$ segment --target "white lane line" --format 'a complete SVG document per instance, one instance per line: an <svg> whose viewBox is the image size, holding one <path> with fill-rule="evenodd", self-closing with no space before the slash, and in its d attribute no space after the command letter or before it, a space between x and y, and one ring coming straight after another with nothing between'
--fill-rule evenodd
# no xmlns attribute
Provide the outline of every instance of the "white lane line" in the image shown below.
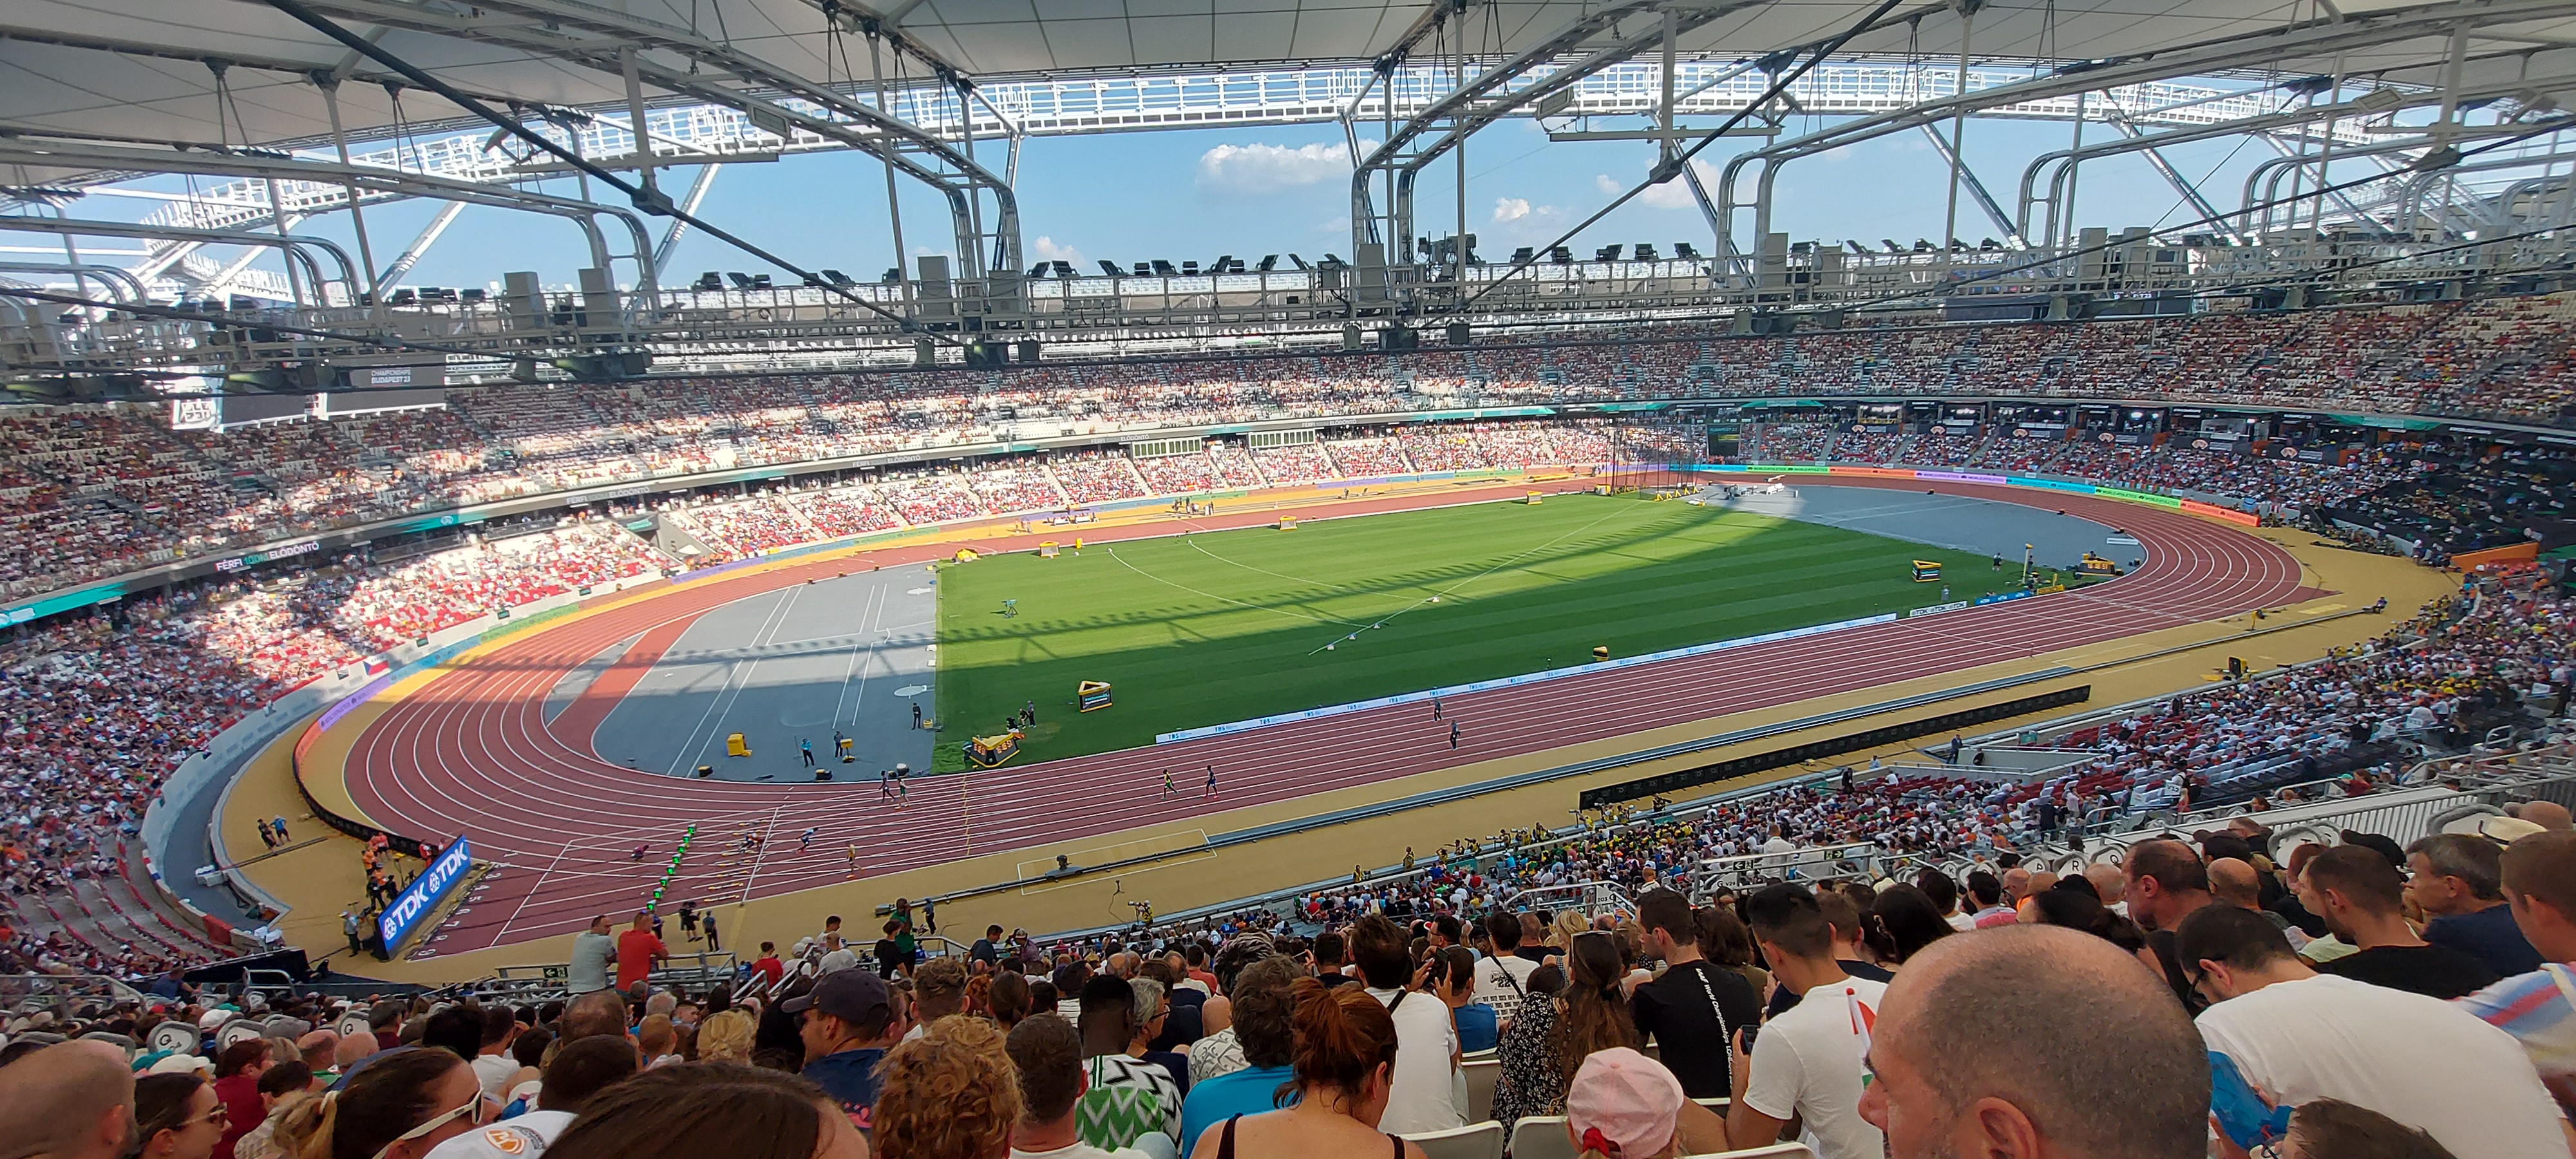
<svg viewBox="0 0 2576 1159"><path fill-rule="evenodd" d="M772 811L762 830L754 862L744 877L742 892L736 904L748 903L752 898L753 886L765 861L769 849L776 836L777 821L780 814L787 807L783 804Z"/></svg>
<svg viewBox="0 0 2576 1159"><path fill-rule="evenodd" d="M556 855L528 886L528 892L522 896L518 905L504 921L493 936L496 943L508 933L510 926L526 908L529 902L542 888L570 846L568 844L557 851Z"/></svg>
<svg viewBox="0 0 2576 1159"><path fill-rule="evenodd" d="M755 654L746 659L737 660L728 672L726 681L687 736L665 774L676 775L681 764L701 755L712 734L703 742L698 734L705 728L710 714L715 714L719 705L723 706L723 714L729 714L762 658L756 650L788 622L788 614L805 589L800 585L789 589L787 597L772 607L750 643ZM720 727L725 715L715 715Z"/></svg>
<svg viewBox="0 0 2576 1159"><path fill-rule="evenodd" d="M872 653L868 623L871 617L882 617L877 605L886 595L883 585L870 588L867 598L868 607L863 609L857 632L850 634L851 645L843 679L836 697L832 723L837 731L844 719L842 706L849 696L851 678L860 672L862 656ZM831 755L836 761L839 755L837 751ZM861 691L863 696L864 686L862 682Z"/></svg>

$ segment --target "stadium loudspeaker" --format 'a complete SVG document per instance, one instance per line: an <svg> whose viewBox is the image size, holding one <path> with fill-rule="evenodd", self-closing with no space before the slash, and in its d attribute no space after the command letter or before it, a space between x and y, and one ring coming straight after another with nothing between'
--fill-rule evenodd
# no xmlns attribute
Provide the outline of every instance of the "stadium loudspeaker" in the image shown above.
<svg viewBox="0 0 2576 1159"><path fill-rule="evenodd" d="M937 344L929 338L917 338L914 343L915 363L917 367L935 367L937 363Z"/></svg>
<svg viewBox="0 0 2576 1159"><path fill-rule="evenodd" d="M1035 340L1025 340L1014 344L1015 361L1025 364L1037 364L1040 360L1040 343Z"/></svg>
<svg viewBox="0 0 2576 1159"><path fill-rule="evenodd" d="M700 778L707 778L712 776L713 770L711 765L702 764L696 768L696 776Z"/></svg>
<svg viewBox="0 0 2576 1159"><path fill-rule="evenodd" d="M1450 322L1446 328L1446 340L1448 345L1454 347L1462 347L1468 345L1470 340L1469 327L1465 322Z"/></svg>
<svg viewBox="0 0 2576 1159"><path fill-rule="evenodd" d="M1418 348L1419 334L1407 326L1391 325L1380 328L1378 332L1379 349L1388 352L1399 352L1410 351Z"/></svg>
<svg viewBox="0 0 2576 1159"><path fill-rule="evenodd" d="M1356 351L1363 348L1362 330L1355 324L1345 324L1342 328L1342 349L1350 351Z"/></svg>

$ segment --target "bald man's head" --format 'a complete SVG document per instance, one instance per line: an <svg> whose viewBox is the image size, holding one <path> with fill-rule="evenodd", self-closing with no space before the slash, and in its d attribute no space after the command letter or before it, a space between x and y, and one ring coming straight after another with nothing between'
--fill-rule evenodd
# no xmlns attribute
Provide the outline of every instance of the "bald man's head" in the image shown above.
<svg viewBox="0 0 2576 1159"><path fill-rule="evenodd" d="M127 1149L134 1119L134 1080L123 1052L104 1042L77 1040L44 1048L0 1070L0 1159L43 1156L53 1159L117 1159Z"/></svg>
<svg viewBox="0 0 2576 1159"><path fill-rule="evenodd" d="M2523 804L2519 814L2520 818L2541 826L2547 830L2565 831L2576 828L2576 818L2566 806L2551 801L2532 801Z"/></svg>
<svg viewBox="0 0 2576 1159"><path fill-rule="evenodd" d="M337 1068L345 1070L360 1061L378 1052L380 1046L377 1038L371 1031L358 1031L340 1038L334 1046L334 1063Z"/></svg>
<svg viewBox="0 0 2576 1159"><path fill-rule="evenodd" d="M1864 1099L1863 1111L1886 1130L1893 1159L1977 1153L1988 1132L2017 1128L2041 1142L2040 1152L2104 1159L2199 1159L2204 1153L2211 1074L2201 1037L2165 982L2105 939L2062 927L2009 926L1935 942L1912 958L1889 986L1872 1038L1871 1060L1881 1079Z"/></svg>
<svg viewBox="0 0 2576 1159"><path fill-rule="evenodd" d="M2206 868L2211 890L2221 901L2247 909L2261 909L2259 879L2256 870L2249 862L2233 857L2213 859Z"/></svg>

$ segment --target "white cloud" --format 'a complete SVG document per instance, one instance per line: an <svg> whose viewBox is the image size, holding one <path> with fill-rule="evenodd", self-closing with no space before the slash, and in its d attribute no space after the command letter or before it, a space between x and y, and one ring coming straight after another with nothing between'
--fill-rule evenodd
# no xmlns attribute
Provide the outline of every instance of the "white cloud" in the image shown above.
<svg viewBox="0 0 2576 1159"><path fill-rule="evenodd" d="M1263 143L1244 145L1223 144L1207 150L1198 161L1196 184L1204 191L1243 194L1262 194L1345 179L1352 169L1343 145L1319 142L1295 147Z"/></svg>
<svg viewBox="0 0 2576 1159"><path fill-rule="evenodd" d="M1696 201L1685 179L1677 175L1674 179L1659 185L1650 185L1632 202L1649 208L1669 210L1695 208ZM1596 175L1596 187L1606 195L1615 197L1627 190L1626 185L1606 174ZM1704 184L1714 183L1720 174L1708 163L1694 160L1691 164Z"/></svg>
<svg viewBox="0 0 2576 1159"><path fill-rule="evenodd" d="M1031 255L1033 262L1044 261L1063 261L1078 267L1086 264L1084 256L1078 248L1068 245L1059 245L1050 236L1040 235L1031 245Z"/></svg>
<svg viewBox="0 0 2576 1159"><path fill-rule="evenodd" d="M1538 245L1552 241L1577 219L1577 215L1561 206L1534 203L1527 198L1497 197L1489 224L1480 234L1480 252L1508 253L1509 249L1522 245Z"/></svg>

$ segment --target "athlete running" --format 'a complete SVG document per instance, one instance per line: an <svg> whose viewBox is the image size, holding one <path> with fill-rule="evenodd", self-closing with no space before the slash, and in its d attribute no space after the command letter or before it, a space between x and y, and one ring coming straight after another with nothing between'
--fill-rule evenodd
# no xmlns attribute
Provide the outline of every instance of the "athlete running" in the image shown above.
<svg viewBox="0 0 2576 1159"><path fill-rule="evenodd" d="M1163 795L1167 797L1176 793L1176 786L1170 769L1166 768L1163 772Z"/></svg>
<svg viewBox="0 0 2576 1159"><path fill-rule="evenodd" d="M800 835L800 850L810 847L810 843L818 831L818 827L810 827Z"/></svg>
<svg viewBox="0 0 2576 1159"><path fill-rule="evenodd" d="M1214 766L1211 762L1207 768L1205 787L1203 797L1211 800L1217 796L1218 788L1217 774Z"/></svg>

